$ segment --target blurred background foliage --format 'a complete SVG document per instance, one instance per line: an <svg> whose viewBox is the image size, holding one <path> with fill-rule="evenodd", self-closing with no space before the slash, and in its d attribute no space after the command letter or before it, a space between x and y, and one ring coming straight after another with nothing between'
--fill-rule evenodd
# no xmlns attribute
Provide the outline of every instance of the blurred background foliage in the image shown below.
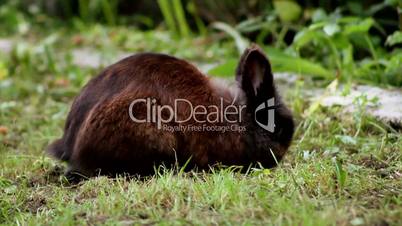
<svg viewBox="0 0 402 226"><path fill-rule="evenodd" d="M293 72L330 82L337 78L343 81L398 86L402 86L402 0L369 0L365 1L351 0L306 0L302 1L284 0L220 0L159 0L151 1L139 0L135 1L123 0L0 0L0 36L5 37L16 34L28 40L33 29L50 31L60 27L69 33L91 31L94 43L102 32L97 32L96 26L130 29L144 32L140 38L131 33L117 32L115 39L122 43L137 41L160 35L157 31L168 31L176 41L201 38L200 45L216 45L212 48L228 48L231 46L219 43L231 42L237 51L228 54L209 70L209 74L220 76L232 76L239 54L251 42L256 42L266 50L275 71ZM48 37L43 41L40 49L28 53L22 44L13 50L13 63L27 63L39 58L45 63L44 71L60 72L60 66L56 67L53 57L55 51L52 47L59 37L48 32ZM0 62L0 72L15 73L18 68L7 67L5 62ZM77 72L71 61L67 59L68 70ZM107 43L98 43L99 48L107 49ZM159 50L145 46L142 50ZM163 45L158 38L154 45ZM126 48L123 50L138 50L138 48ZM180 48L184 46L173 46L165 48Z"/></svg>

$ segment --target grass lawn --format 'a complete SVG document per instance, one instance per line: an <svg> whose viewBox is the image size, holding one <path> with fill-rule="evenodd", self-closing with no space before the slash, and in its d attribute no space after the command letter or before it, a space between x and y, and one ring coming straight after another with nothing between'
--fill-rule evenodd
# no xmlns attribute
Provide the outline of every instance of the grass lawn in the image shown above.
<svg viewBox="0 0 402 226"><path fill-rule="evenodd" d="M197 62L213 63L225 57L237 57L233 42L214 43L199 39L172 40L168 34L162 31L144 32L116 28L109 30L94 25L89 32L59 30L51 34L36 31L23 41L10 36L17 44L9 55L0 53L0 224L11 225L72 225L95 224L118 225L147 224L209 225L213 224L254 225L402 225L402 141L400 132L366 115L364 110L345 115L339 107L325 108L319 107L310 113L306 113L312 104L305 99L304 90L323 85L316 82L312 83L300 76L296 84L285 92L285 99L294 113L298 126L293 143L286 157L279 167L272 169L253 169L247 174L241 174L230 168L216 169L211 173L196 172L182 173L178 170L160 170L155 176L146 179L112 178L101 177L93 178L76 185L68 185L62 175L65 165L48 157L43 151L49 142L61 136L64 122L73 98L90 77L95 75L100 69L80 68L72 63L71 52L74 48L91 48L108 56L120 52L156 51L168 53ZM1 64L13 66L1 76Z"/></svg>

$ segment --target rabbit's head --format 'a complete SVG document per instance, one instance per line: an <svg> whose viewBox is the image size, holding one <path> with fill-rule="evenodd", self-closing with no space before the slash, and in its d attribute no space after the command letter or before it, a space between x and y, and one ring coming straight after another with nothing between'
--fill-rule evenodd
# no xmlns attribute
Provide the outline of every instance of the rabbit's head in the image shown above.
<svg viewBox="0 0 402 226"><path fill-rule="evenodd" d="M241 58L236 71L236 80L240 89L243 91L246 104L247 130L247 147L249 154L253 161L258 161L266 167L274 166L283 156L290 145L294 130L294 124L292 115L290 111L283 102L276 89L270 63L268 59L258 45L252 45L250 48L246 49Z"/></svg>

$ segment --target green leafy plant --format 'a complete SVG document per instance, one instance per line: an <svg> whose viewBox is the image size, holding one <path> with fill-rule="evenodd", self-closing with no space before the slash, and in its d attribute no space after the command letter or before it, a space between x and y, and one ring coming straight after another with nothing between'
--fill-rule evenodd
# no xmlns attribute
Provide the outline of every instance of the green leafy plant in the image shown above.
<svg viewBox="0 0 402 226"><path fill-rule="evenodd" d="M337 179L337 183L341 190L342 189L345 187L347 178L347 173L344 169L341 162L338 159L334 158L332 158L335 169L335 174Z"/></svg>
<svg viewBox="0 0 402 226"><path fill-rule="evenodd" d="M87 23L95 21L96 17L100 15L104 18L108 25L116 25L117 15L117 8L118 0L79 0L78 2L80 19Z"/></svg>
<svg viewBox="0 0 402 226"><path fill-rule="evenodd" d="M278 49L269 47L265 47L264 49L272 65L273 72L293 72L298 74L309 75L319 78L328 79L332 77L331 72L327 70L318 64L309 61L301 58L289 55L284 53ZM229 59L223 63L209 70L207 74L218 76L233 76L236 67L238 63L238 59Z"/></svg>
<svg viewBox="0 0 402 226"><path fill-rule="evenodd" d="M331 72L322 67L318 64L309 61L296 56L285 53L279 49L271 47L264 47L264 49L268 55L272 65L273 70L277 72L292 72L300 74L304 74L327 79L331 77ZM238 30L225 23L221 22L217 22L212 25L213 27L224 32L234 39L234 40L240 55L249 44L248 40L243 37ZM237 67L238 60L234 58L228 60L217 66L209 70L208 73L212 75L219 76L232 76L234 73L236 65Z"/></svg>
<svg viewBox="0 0 402 226"><path fill-rule="evenodd" d="M165 22L169 30L176 34L178 34L183 37L188 37L190 34L190 30L184 13L183 6L181 2L181 0L158 0L158 4L163 15L164 16Z"/></svg>
<svg viewBox="0 0 402 226"><path fill-rule="evenodd" d="M393 34L387 37L386 44L389 46L393 46L397 44L401 44L402 42L402 32L400 31L395 31Z"/></svg>
<svg viewBox="0 0 402 226"><path fill-rule="evenodd" d="M275 0L273 3L275 10L278 14L280 19L285 22L291 22L297 20L300 16L302 12L302 9L299 4L291 0Z"/></svg>

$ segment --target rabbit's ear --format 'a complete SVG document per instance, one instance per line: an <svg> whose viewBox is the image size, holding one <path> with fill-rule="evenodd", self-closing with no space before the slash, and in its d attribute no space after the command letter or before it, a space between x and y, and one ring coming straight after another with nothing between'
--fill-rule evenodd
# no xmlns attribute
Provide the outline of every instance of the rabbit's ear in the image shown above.
<svg viewBox="0 0 402 226"><path fill-rule="evenodd" d="M265 55L262 49L258 45L254 44L252 46L245 50L240 60L236 73L236 79L241 87L245 93L247 97L248 101L255 102L262 100L266 100L275 96L275 87L273 81L273 77L270 63L268 59Z"/></svg>

